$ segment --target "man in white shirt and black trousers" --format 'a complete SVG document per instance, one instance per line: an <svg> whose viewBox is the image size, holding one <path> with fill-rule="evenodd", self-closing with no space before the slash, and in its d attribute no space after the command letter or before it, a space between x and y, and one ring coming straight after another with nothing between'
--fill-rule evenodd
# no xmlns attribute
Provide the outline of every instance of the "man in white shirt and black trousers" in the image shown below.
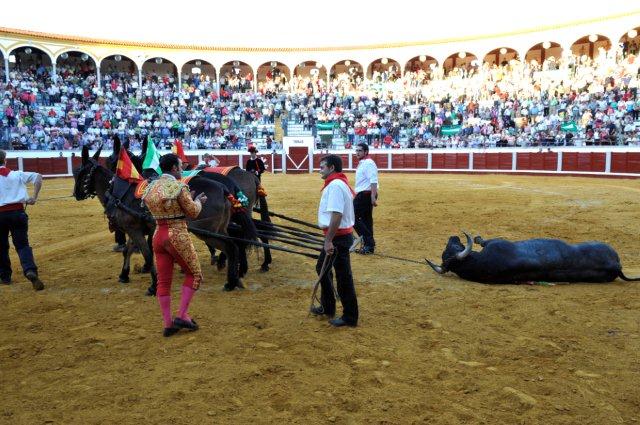
<svg viewBox="0 0 640 425"><path fill-rule="evenodd" d="M321 276L321 306L311 307L311 313L317 316L324 315L331 317L335 316L336 308L336 302L333 290L333 274L330 266L335 270L337 285L337 291L343 307L343 316L328 321L332 326L337 327L347 326L356 327L358 320L358 306L350 262L350 248L353 242L352 234L354 221L353 199L354 193L353 189L349 186L347 178L342 171L342 161L340 157L335 155L328 155L320 161L320 173L324 183L318 211L318 222L325 235L324 245L316 266L317 273L321 275L324 261L326 256L330 256L327 261L329 269Z"/></svg>
<svg viewBox="0 0 640 425"><path fill-rule="evenodd" d="M361 143L356 146L356 155L359 161L356 171L356 184L355 188L356 194L354 201L355 219L355 223L354 227L356 231L363 239L363 247L356 252L366 255L374 253L375 247L373 220L372 214L374 206L377 206L378 192L378 170L374 161L370 158L368 158L369 148L366 143Z"/></svg>
<svg viewBox="0 0 640 425"><path fill-rule="evenodd" d="M31 205L35 204L42 184L42 175L32 172L12 171L6 165L6 154L5 150L0 150L0 284L10 284L12 273L9 251L9 234L11 234L12 240L19 257L25 277L30 280L34 289L38 291L44 289L44 285L38 277L38 271L34 260L33 253L28 241L28 217L25 211L24 204ZM29 196L26 187L27 182L34 184L34 196Z"/></svg>

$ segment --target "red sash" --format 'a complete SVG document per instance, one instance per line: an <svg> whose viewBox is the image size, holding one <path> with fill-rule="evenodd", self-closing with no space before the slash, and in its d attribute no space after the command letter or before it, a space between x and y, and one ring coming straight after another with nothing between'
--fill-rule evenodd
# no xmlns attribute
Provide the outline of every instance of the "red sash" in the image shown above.
<svg viewBox="0 0 640 425"><path fill-rule="evenodd" d="M1 168L0 169L0 176L6 177L11 171L12 170L7 167L6 166Z"/></svg>
<svg viewBox="0 0 640 425"><path fill-rule="evenodd" d="M21 203L10 203L12 204L7 204L3 206L0 206L0 212L13 211L19 211L24 210L24 205Z"/></svg>
<svg viewBox="0 0 640 425"><path fill-rule="evenodd" d="M353 231L353 227L351 227L347 228L337 229L337 230L334 236L341 236L351 234ZM328 232L328 228L323 228L325 229L322 229L325 236Z"/></svg>

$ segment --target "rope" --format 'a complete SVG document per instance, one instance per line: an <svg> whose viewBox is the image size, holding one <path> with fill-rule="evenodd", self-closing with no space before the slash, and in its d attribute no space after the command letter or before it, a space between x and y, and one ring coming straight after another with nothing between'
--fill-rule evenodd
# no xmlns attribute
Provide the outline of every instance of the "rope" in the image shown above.
<svg viewBox="0 0 640 425"><path fill-rule="evenodd" d="M53 200L64 199L69 198L75 196L73 195L67 195L65 196L53 197L41 199L38 200L38 202L48 201Z"/></svg>
<svg viewBox="0 0 640 425"><path fill-rule="evenodd" d="M272 231L258 230L258 233L268 238L270 236L283 238L304 243L308 243L316 245L321 245L325 242L319 239L313 238L306 238L293 235L282 232Z"/></svg>
<svg viewBox="0 0 640 425"><path fill-rule="evenodd" d="M289 217L284 215L269 211L268 213L270 217L271 216L279 218L309 227L316 229L320 229L320 227L314 224L297 219ZM254 212L260 213L262 212L259 208L254 208Z"/></svg>
<svg viewBox="0 0 640 425"><path fill-rule="evenodd" d="M234 241L241 242L249 244L256 246L269 248L275 250L296 254L304 256L315 259L319 259L319 255L306 253L298 251L290 250L289 249L252 240L244 239L230 236L209 231L202 229L196 228L188 225L188 230L197 235L216 238L221 239Z"/></svg>
<svg viewBox="0 0 640 425"><path fill-rule="evenodd" d="M423 265L426 263L423 263L423 262L405 258L389 255L377 253L374 252L366 255L371 255L383 258L393 259L399 261ZM355 249L358 245L358 243L354 243L353 247L352 245L352 250L355 251L357 250ZM362 243L362 241L359 242Z"/></svg>
<svg viewBox="0 0 640 425"><path fill-rule="evenodd" d="M319 303L321 308L323 308L320 300L317 296L318 287L319 287L322 279L326 273L330 270L333 265L335 261L335 255L325 255L319 276L317 281L315 282L313 291L312 292L311 301L307 317L311 316L311 310L314 308L316 300ZM337 293L335 289L332 284L332 289L333 289L337 300L338 298ZM329 264L329 259L332 261Z"/></svg>
<svg viewBox="0 0 640 425"><path fill-rule="evenodd" d="M425 263L420 261L393 256L389 255L374 253L368 255L372 255L384 258L392 259L400 261L424 265Z"/></svg>
<svg viewBox="0 0 640 425"><path fill-rule="evenodd" d="M315 245L309 245L297 242L294 240L273 236L265 235L258 231L258 236L268 238L266 239L277 241L296 246L316 251L321 252L322 248L318 245L314 246Z"/></svg>
<svg viewBox="0 0 640 425"><path fill-rule="evenodd" d="M324 235L320 233L314 233L305 231L294 227L277 224L270 222L263 221L254 219L254 223L259 227L263 228L266 230L273 230L281 232L289 233L294 235L303 237L308 238L314 238L324 240Z"/></svg>

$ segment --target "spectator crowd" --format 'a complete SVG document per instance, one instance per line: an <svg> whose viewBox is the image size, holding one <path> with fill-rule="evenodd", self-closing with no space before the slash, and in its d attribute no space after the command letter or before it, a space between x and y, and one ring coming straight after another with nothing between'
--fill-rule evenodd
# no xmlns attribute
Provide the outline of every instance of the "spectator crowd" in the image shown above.
<svg viewBox="0 0 640 425"><path fill-rule="evenodd" d="M498 64L472 62L445 71L442 67L429 67L417 62L408 66L403 76L396 65L378 66L367 79L356 66L322 79L317 73L289 78L275 66L254 88L252 75L224 74L219 83L202 74L185 75L180 86L175 75L146 74L139 85L138 74L103 68L99 82L95 67L79 61L58 66L55 79L49 67L33 65L11 70L8 83L0 82L0 143L11 149L64 150L102 143L109 144L116 133L134 149L149 135L162 146L168 146L178 137L189 149L242 149L255 140L266 141L270 150L276 125L300 124L305 130L318 137L318 128L330 129L329 137L347 147L363 141L375 148L422 147L471 147L573 145L579 140L586 144L637 144L640 137L638 82L639 64L633 50L614 47L608 50L599 49L595 58L566 54L559 58L551 57L542 63L512 60Z"/></svg>

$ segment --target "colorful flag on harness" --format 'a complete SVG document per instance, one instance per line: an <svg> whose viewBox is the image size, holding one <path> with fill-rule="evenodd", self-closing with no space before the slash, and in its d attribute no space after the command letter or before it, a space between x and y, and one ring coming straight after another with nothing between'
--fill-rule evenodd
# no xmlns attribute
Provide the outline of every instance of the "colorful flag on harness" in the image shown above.
<svg viewBox="0 0 640 425"><path fill-rule="evenodd" d="M570 132L577 132L578 130L576 123L574 121L570 121L570 122L563 123L561 126L561 130L563 131Z"/></svg>
<svg viewBox="0 0 640 425"><path fill-rule="evenodd" d="M151 169L155 170L158 174L162 174L159 163L160 156L161 156L151 138L149 135L148 140L146 154L143 163L143 170L147 169Z"/></svg>
<svg viewBox="0 0 640 425"><path fill-rule="evenodd" d="M172 147L172 152L178 156L184 164L188 163L188 161L184 152L183 146L181 141L177 139L174 140L174 144Z"/></svg>
<svg viewBox="0 0 640 425"><path fill-rule="evenodd" d="M127 150L121 147L117 163L116 172L117 176L132 183L136 183L143 179L140 175L133 164L126 151Z"/></svg>

